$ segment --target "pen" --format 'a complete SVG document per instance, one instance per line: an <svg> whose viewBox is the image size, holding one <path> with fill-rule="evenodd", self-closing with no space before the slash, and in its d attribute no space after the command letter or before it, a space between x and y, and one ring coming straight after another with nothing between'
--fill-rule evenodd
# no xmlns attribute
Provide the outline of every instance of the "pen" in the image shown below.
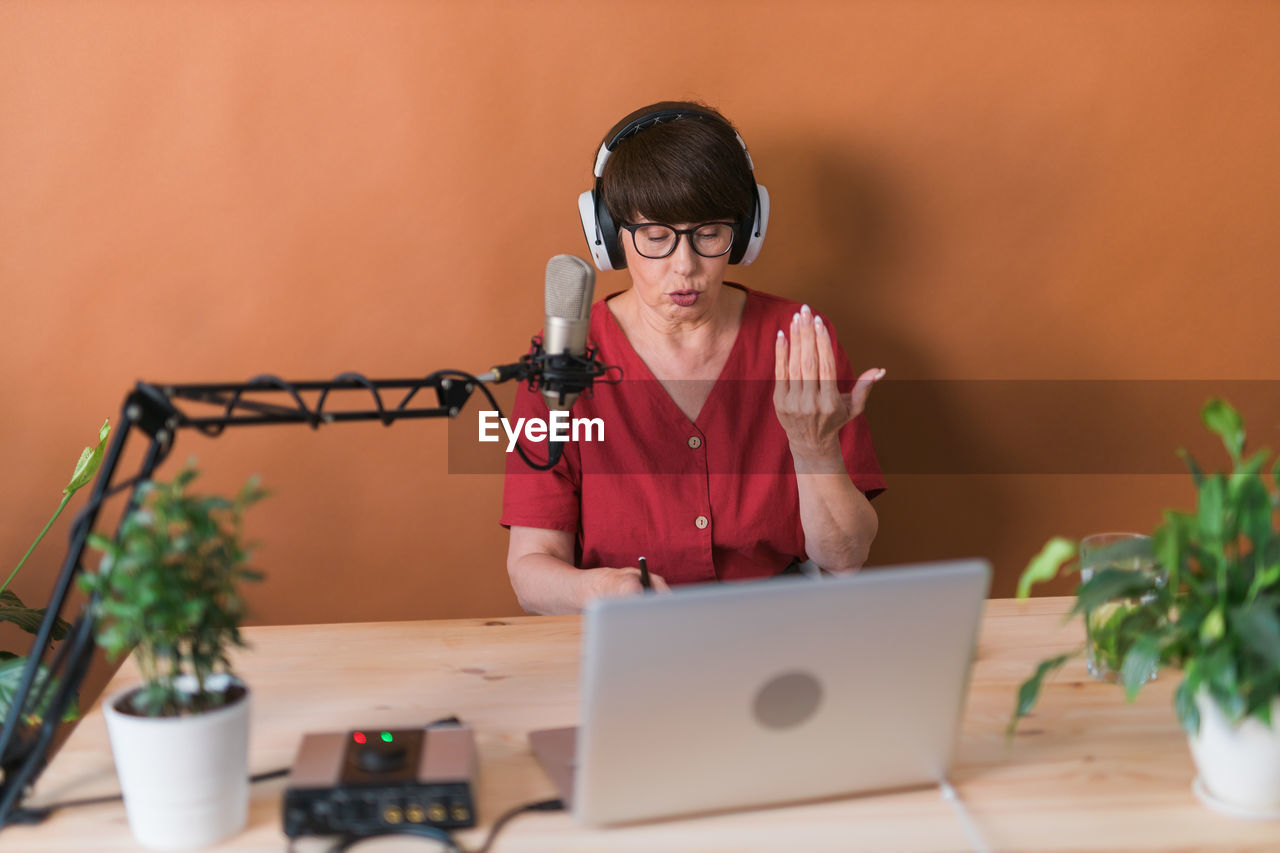
<svg viewBox="0 0 1280 853"><path fill-rule="evenodd" d="M650 576L647 566L646 558L642 556L638 558L638 563L640 570L640 580L642 587L646 590L650 590L652 587Z"/></svg>

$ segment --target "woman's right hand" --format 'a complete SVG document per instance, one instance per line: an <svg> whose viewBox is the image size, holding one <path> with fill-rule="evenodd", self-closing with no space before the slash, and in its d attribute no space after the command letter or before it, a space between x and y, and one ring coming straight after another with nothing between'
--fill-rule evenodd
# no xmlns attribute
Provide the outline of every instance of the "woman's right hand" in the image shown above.
<svg viewBox="0 0 1280 853"><path fill-rule="evenodd" d="M574 532L547 529L511 526L507 568L519 603L528 613L545 614L581 613L588 601L594 598L636 595L643 591L638 567L578 569L573 565L575 538ZM652 590L665 593L671 591L664 579L651 573Z"/></svg>
<svg viewBox="0 0 1280 853"><path fill-rule="evenodd" d="M602 598L638 595L645 591L640 581L641 573L639 567L627 567L617 568L606 567L589 570L595 575L592 585L594 596ZM650 570L650 578L653 592L662 593L670 593L670 587L663 578Z"/></svg>

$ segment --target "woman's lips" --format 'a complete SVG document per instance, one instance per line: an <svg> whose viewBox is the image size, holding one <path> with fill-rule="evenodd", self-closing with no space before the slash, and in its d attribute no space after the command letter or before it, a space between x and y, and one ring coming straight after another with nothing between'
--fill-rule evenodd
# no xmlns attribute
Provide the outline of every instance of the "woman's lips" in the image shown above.
<svg viewBox="0 0 1280 853"><path fill-rule="evenodd" d="M698 291L687 290L689 291L679 291L668 293L669 298L677 305L681 307L690 307L695 304L700 295Z"/></svg>

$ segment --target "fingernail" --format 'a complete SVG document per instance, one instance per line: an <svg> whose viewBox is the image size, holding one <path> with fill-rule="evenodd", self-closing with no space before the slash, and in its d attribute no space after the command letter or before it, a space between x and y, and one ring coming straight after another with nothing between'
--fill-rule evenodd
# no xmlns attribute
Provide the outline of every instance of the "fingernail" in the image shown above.
<svg viewBox="0 0 1280 853"><path fill-rule="evenodd" d="M799 324L800 320L800 313L798 312L793 315L792 326Z"/></svg>
<svg viewBox="0 0 1280 853"><path fill-rule="evenodd" d="M785 336L783 331L780 328L777 333L777 341L779 345L785 342Z"/></svg>
<svg viewBox="0 0 1280 853"><path fill-rule="evenodd" d="M807 320L812 314L810 307L806 304L802 305L801 313Z"/></svg>
<svg viewBox="0 0 1280 853"><path fill-rule="evenodd" d="M875 381L879 381L879 380L884 378L886 374L886 370L882 368L883 369L879 369L875 377Z"/></svg>
<svg viewBox="0 0 1280 853"><path fill-rule="evenodd" d="M825 326L820 316L816 316L814 320L815 329L819 331L825 332Z"/></svg>

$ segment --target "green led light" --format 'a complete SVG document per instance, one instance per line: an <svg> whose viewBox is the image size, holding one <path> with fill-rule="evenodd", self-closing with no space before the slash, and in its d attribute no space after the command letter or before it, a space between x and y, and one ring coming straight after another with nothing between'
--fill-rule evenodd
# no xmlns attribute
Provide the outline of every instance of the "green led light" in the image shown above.
<svg viewBox="0 0 1280 853"><path fill-rule="evenodd" d="M382 741L388 743L392 742L393 738L390 732L385 731L381 733L381 737Z"/></svg>

